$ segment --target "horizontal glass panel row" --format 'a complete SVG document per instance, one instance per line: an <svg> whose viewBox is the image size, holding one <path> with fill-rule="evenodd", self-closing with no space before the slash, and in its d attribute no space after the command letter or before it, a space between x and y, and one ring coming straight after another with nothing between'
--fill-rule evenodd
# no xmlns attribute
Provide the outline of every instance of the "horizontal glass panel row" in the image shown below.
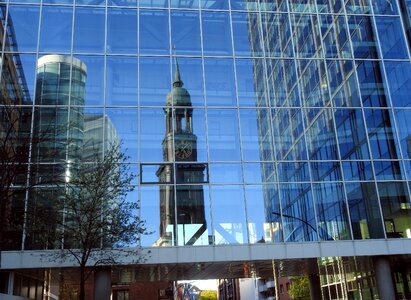
<svg viewBox="0 0 411 300"><path fill-rule="evenodd" d="M184 86L189 93L192 106L261 107L322 107L332 105L336 107L388 107L392 105L396 107L410 107L411 73L411 66L409 62L389 61L384 62L363 60L354 63L350 60L294 60L272 59L250 59L182 58L177 59ZM2 70L2 76L11 84L0 87L7 90L10 101L20 104L54 105L119 106L162 106L166 104L166 96L171 89L175 63L169 57L150 57L84 56L48 55L40 56L37 63L35 54L5 54L3 59L6 63ZM65 60L62 64L62 70L50 70L43 68L36 68L38 64L51 58ZM78 72L69 65L79 60L83 66L84 74ZM58 85L61 91L60 96L68 99L60 102L53 87ZM67 102L71 96L80 97L77 102ZM24 99L18 99L20 90L24 95ZM43 82L44 91L38 86L39 82ZM37 96L33 92L38 85ZM52 69L53 62L47 63ZM45 96L48 100L42 101Z"/></svg>
<svg viewBox="0 0 411 300"><path fill-rule="evenodd" d="M145 221L150 234L141 236L141 245L146 246L209 245L232 244L321 241L379 238L410 238L411 212L407 184L399 182L378 182L377 184L365 182L354 182L343 185L339 183L290 184L237 186L233 185L216 186L200 185L181 185L143 186L127 195L127 201L139 203L140 209L136 212ZM46 196L62 196L62 190L51 187L31 188L29 202L31 207L40 208L42 199ZM33 237L41 233L41 227L34 228L30 218L27 224L28 249L41 247ZM20 200L23 205L25 193L21 190L14 193L14 201L17 206ZM22 227L15 227L20 228L13 233L18 234ZM50 234L53 229L49 229L46 234Z"/></svg>
<svg viewBox="0 0 411 300"><path fill-rule="evenodd" d="M197 9L201 8L205 10L237 10L254 11L258 10L265 11L273 11L284 12L288 11L287 5L287 1L251 0L184 0L108 0L107 2L104 0L93 1L87 0L45 0L41 3L52 4L70 4L98 6L118 6L129 7L166 8ZM344 1L345 3L345 9L347 13L367 14L371 12L371 3L374 13L379 14L398 14L398 8L395 2L391 3L382 0L376 1L364 1L352 0L348 1L336 0L330 3L324 0L310 1L303 2L294 0L289 0L289 11L303 13L314 13L317 11L320 13L344 13ZM39 0L9 0L9 2L16 3L39 3Z"/></svg>
<svg viewBox="0 0 411 300"><path fill-rule="evenodd" d="M43 6L41 12L39 7L20 5L9 5L7 20L3 20L12 30L11 41L4 48L9 51L39 51L45 53L130 54L169 55L173 47L178 55L237 56L305 57L346 58L354 57L358 59L372 58L397 59L408 59L407 44L400 17L374 17L353 15L348 17L331 15L321 15L257 13L236 13L205 11L201 13L189 10L173 11L161 10L109 8L107 11L103 8L52 6ZM378 40L381 44L381 49L378 48Z"/></svg>

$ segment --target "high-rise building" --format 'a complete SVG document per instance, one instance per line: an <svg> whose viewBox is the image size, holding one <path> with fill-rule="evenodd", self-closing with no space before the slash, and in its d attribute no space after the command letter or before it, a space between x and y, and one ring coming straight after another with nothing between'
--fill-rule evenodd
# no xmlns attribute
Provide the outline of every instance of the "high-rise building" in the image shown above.
<svg viewBox="0 0 411 300"><path fill-rule="evenodd" d="M1 292L39 300L37 283L42 281L45 269L52 270L57 266L35 260L35 249L58 247L52 243L38 243L33 239L31 219L26 216L32 200L32 184L50 175L69 176L76 167L92 157L91 148L120 142L138 179L132 182L136 189L126 197L140 206L138 212L151 234L141 236L140 243L151 255L137 268L125 260L123 269L133 280L150 281L187 279L260 277L271 284L277 277L308 276L313 299L411 299L411 187L410 126L407 119L411 116L411 3L406 0L126 0L39 0L0 1L2 81L2 109L10 102L32 113L23 135L32 139L25 170L18 175L19 189L13 189L13 203L21 210L14 210L21 226L15 230L7 251L1 251ZM50 127L57 129L51 138L42 144L41 128L47 132ZM32 287L22 274L26 268L35 283ZM270 287L269 298L280 297L279 290ZM37 185L36 190L46 195L47 185ZM4 142L7 137L2 131L0 137Z"/></svg>

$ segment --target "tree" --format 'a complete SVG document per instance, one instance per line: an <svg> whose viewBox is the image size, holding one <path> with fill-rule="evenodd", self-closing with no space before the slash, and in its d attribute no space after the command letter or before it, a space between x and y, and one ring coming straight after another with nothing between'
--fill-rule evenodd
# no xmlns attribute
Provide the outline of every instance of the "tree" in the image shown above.
<svg viewBox="0 0 411 300"><path fill-rule="evenodd" d="M142 259L141 250L137 245L141 235L146 233L145 222L138 217L138 206L136 202L127 202L126 195L134 189L131 183L135 175L131 173L126 162L127 158L120 150L120 145L111 145L102 156L96 151L95 159L89 162L83 162L75 166L70 167L63 186L56 184L55 188L61 191L58 197L49 200L47 208L36 211L36 216L41 219L42 227L57 227L55 239L63 246L59 254L60 259L74 258L78 265L80 273L79 284L80 288L79 300L85 299L85 282L95 267L100 266L117 264L121 256L133 255L135 263Z"/></svg>
<svg viewBox="0 0 411 300"><path fill-rule="evenodd" d="M297 300L310 300L309 280L307 276L303 276L305 277L293 277L291 280L291 284L290 289L288 293L292 299Z"/></svg>
<svg viewBox="0 0 411 300"><path fill-rule="evenodd" d="M199 300L217 300L217 291L211 290L203 290L205 291L201 291L199 296Z"/></svg>

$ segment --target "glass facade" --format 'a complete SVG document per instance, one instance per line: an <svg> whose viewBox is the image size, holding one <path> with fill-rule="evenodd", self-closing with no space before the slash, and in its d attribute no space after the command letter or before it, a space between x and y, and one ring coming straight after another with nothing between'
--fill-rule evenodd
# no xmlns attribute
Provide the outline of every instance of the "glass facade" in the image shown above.
<svg viewBox="0 0 411 300"><path fill-rule="evenodd" d="M139 213L152 234L141 236L141 246L166 246L240 244L396 238L411 238L411 127L407 120L411 114L410 1L350 0L317 1L275 0L9 0L0 2L1 32L1 67L0 106L5 112L11 105L16 113L26 116L10 128L11 115L2 114L0 126L2 140L6 141L11 132L27 149L27 156L19 164L19 173L9 185L3 182L1 216L3 247L17 250L59 246L49 241L46 245L37 241L38 230L34 218L26 218L28 209L37 210L40 189L43 201L61 194L43 181L47 177L71 176L76 165L92 160L91 148L99 147L101 156L109 144L122 142L122 149L129 157L130 167L137 176L134 190L127 199L140 205ZM1 154L3 174L7 174L7 162L14 161L12 154ZM9 144L8 149L18 148L19 144Z"/></svg>

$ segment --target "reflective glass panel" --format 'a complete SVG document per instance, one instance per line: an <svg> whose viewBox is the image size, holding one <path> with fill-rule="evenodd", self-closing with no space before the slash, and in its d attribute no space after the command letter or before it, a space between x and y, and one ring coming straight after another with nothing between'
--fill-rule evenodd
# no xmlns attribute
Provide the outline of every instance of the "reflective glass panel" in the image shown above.
<svg viewBox="0 0 411 300"><path fill-rule="evenodd" d="M56 52L60 53L69 52L71 48L72 25L73 13L73 8L71 7L44 6L42 9L42 19L40 31L40 40L39 51L44 52Z"/></svg>
<svg viewBox="0 0 411 300"><path fill-rule="evenodd" d="M130 162L138 162L138 109L106 109L106 112L104 128L106 133L106 139L105 144L118 144L121 140L121 151L126 154L129 158Z"/></svg>
<svg viewBox="0 0 411 300"><path fill-rule="evenodd" d="M225 12L204 12L201 14L202 18L202 23L203 45L204 55L222 56L226 55L231 56L232 54L232 46L229 14ZM229 0L220 0L214 2L218 3L227 1Z"/></svg>
<svg viewBox="0 0 411 300"><path fill-rule="evenodd" d="M102 106L104 99L104 57L92 56L75 56L79 59L85 64L87 68L87 72L85 92L85 99L84 101L85 105L95 105ZM73 85L72 88L76 88Z"/></svg>
<svg viewBox="0 0 411 300"><path fill-rule="evenodd" d="M371 12L370 11L370 5L368 0L349 0L344 2L346 2L346 7L347 13L359 13L357 14L363 13L363 14Z"/></svg>
<svg viewBox="0 0 411 300"><path fill-rule="evenodd" d="M340 150L340 156L342 160L355 159L369 159L368 143L366 137L365 125L363 120L362 111L358 109L354 110L344 109L335 110L334 115L337 131L339 148Z"/></svg>
<svg viewBox="0 0 411 300"><path fill-rule="evenodd" d="M234 77L234 68L232 59L204 59L205 77L206 85L207 105L212 106L235 106L237 102L236 97L236 93Z"/></svg>
<svg viewBox="0 0 411 300"><path fill-rule="evenodd" d="M121 53L138 54L137 39L137 10L131 9L115 9L109 8L107 16L107 42L106 49L107 53L123 54Z"/></svg>
<svg viewBox="0 0 411 300"><path fill-rule="evenodd" d="M194 11L171 11L171 39L173 47L175 47L175 50L178 55L201 55L200 23L199 14Z"/></svg>
<svg viewBox="0 0 411 300"><path fill-rule="evenodd" d="M153 161L159 162L163 161L163 148L162 143L164 138L165 128L165 119L163 110L159 108L157 109L142 108L140 111L140 150L141 152L140 157L141 161L150 162L148 161Z"/></svg>
<svg viewBox="0 0 411 300"><path fill-rule="evenodd" d="M384 219L386 234L388 238L397 238L408 237L407 232L411 227L411 220L410 201L406 184L402 182L378 182L377 185Z"/></svg>
<svg viewBox="0 0 411 300"><path fill-rule="evenodd" d="M382 66L380 62L374 61L356 61L356 67L360 89L363 105L367 107L387 107L387 100L385 94L385 90L382 78Z"/></svg>
<svg viewBox="0 0 411 300"><path fill-rule="evenodd" d="M374 0L371 1L374 9L374 13L379 14L397 14L398 12L396 2L397 1Z"/></svg>
<svg viewBox="0 0 411 300"><path fill-rule="evenodd" d="M284 230L284 242L292 242L313 241L318 240L312 197L311 188L309 184L279 184L282 211L273 211L273 221L278 222L282 218L283 222L282 222Z"/></svg>
<svg viewBox="0 0 411 300"><path fill-rule="evenodd" d="M372 166L370 161L343 161L342 164L344 175L344 179L347 181L371 180L374 178L372 170Z"/></svg>
<svg viewBox="0 0 411 300"><path fill-rule="evenodd" d="M364 110L366 122L368 130L368 136L371 150L372 158L377 159L399 159L398 145L394 130L393 125L392 117L388 110L378 109L367 109Z"/></svg>
<svg viewBox="0 0 411 300"><path fill-rule="evenodd" d="M290 57L292 53L291 32L288 19L284 14L263 13L261 16L263 41L265 48L266 55L273 57Z"/></svg>
<svg viewBox="0 0 411 300"><path fill-rule="evenodd" d="M123 106L137 106L138 102L138 62L137 57L112 57L108 56L106 62L106 105Z"/></svg>
<svg viewBox="0 0 411 300"><path fill-rule="evenodd" d="M265 109L241 109L240 112L241 137L242 147L242 154L243 160L249 161L268 160L273 160L273 150L271 130L268 127L270 123L269 110Z"/></svg>
<svg viewBox="0 0 411 300"><path fill-rule="evenodd" d="M39 15L39 8L31 6L21 6L9 5L8 26L14 29L14 34L6 36L5 50L14 51L16 52L21 51L28 51L33 52L37 50L37 46Z"/></svg>
<svg viewBox="0 0 411 300"><path fill-rule="evenodd" d="M320 55L321 48L319 46L320 38L318 22L316 15L308 15L296 14L291 16L293 37L294 39L294 45L297 58L298 57L313 57L317 56L316 52L320 52L317 54ZM302 6L299 3L298 7L309 7L309 4ZM300 1L305 3L307 1Z"/></svg>
<svg viewBox="0 0 411 300"><path fill-rule="evenodd" d="M319 116L309 127L307 136L309 148L310 159L315 160L327 160L331 159L334 160L338 159L337 150L337 143L333 125L332 120L332 111L327 109L323 112L319 114Z"/></svg>
<svg viewBox="0 0 411 300"><path fill-rule="evenodd" d="M140 189L140 210L141 216L146 222L147 231L151 234L141 236L141 246L171 246L175 244L175 235L176 237L174 226L175 221L174 219L175 213L173 196L167 201L165 195L174 195L174 188L171 186L142 186Z"/></svg>
<svg viewBox="0 0 411 300"><path fill-rule="evenodd" d="M158 10L139 10L139 36L140 54L170 54L169 37L169 32L168 11Z"/></svg>
<svg viewBox="0 0 411 300"><path fill-rule="evenodd" d="M180 78L183 82L183 86L188 92L190 96L191 102L193 106L204 106L204 82L202 74L202 60L199 58L188 58L178 57L177 59L178 67L179 65ZM175 67L175 59L173 65L173 79L174 81Z"/></svg>
<svg viewBox="0 0 411 300"><path fill-rule="evenodd" d="M210 160L217 161L231 161L240 160L240 147L238 127L237 111L229 109L219 110L215 110L209 109L207 112L208 128L208 132L209 154Z"/></svg>
<svg viewBox="0 0 411 300"><path fill-rule="evenodd" d="M229 7L229 0L200 0L200 4L202 8L209 9L228 9Z"/></svg>
<svg viewBox="0 0 411 300"><path fill-rule="evenodd" d="M157 7L159 8L168 7L168 5L169 1L161 0L138 0L140 8L141 7Z"/></svg>
<svg viewBox="0 0 411 300"><path fill-rule="evenodd" d="M207 186L197 185L182 185L176 187L176 204L177 210L176 212L178 245L207 245L212 244L211 235L210 206Z"/></svg>
<svg viewBox="0 0 411 300"><path fill-rule="evenodd" d="M245 192L247 207L247 215L249 235L249 243L255 243L278 242L282 241L282 233L280 220L274 221L273 216L270 212L271 207L267 210L266 203L270 194L273 195L277 192L275 186L270 186L271 191L267 191L267 187L255 185L256 186L246 186ZM274 207L276 210L278 207Z"/></svg>
<svg viewBox="0 0 411 300"><path fill-rule="evenodd" d="M249 106L254 107L257 103L257 94L254 87L255 83L257 80L254 74L254 60L237 59L235 62L236 66L236 72L238 99L240 106Z"/></svg>
<svg viewBox="0 0 411 300"><path fill-rule="evenodd" d="M374 30L372 23L371 18L367 16L349 16L348 21L354 53L354 57L362 59L369 58L377 58L377 51Z"/></svg>
<svg viewBox="0 0 411 300"><path fill-rule="evenodd" d="M243 186L225 185L223 186L211 186L211 193L212 209L215 244L217 245L224 244L243 244L248 242L244 199Z"/></svg>
<svg viewBox="0 0 411 300"><path fill-rule="evenodd" d="M216 164L212 163L209 167L210 171L210 182L213 183L243 183L242 168L241 164Z"/></svg>
<svg viewBox="0 0 411 300"><path fill-rule="evenodd" d="M257 14L245 13L232 13L233 38L234 42L234 51L236 55L243 56L257 56L262 54L258 46L259 37L258 32L259 34L257 19L258 21ZM255 30L251 31L249 30L249 26L256 26Z"/></svg>
<svg viewBox="0 0 411 300"><path fill-rule="evenodd" d="M384 234L376 190L375 183L347 183L346 185L347 196L353 233L353 238L356 239L383 238Z"/></svg>
<svg viewBox="0 0 411 300"><path fill-rule="evenodd" d="M327 15L322 15L320 21L321 30L323 37L323 42L325 49L325 54L327 58L347 58L351 57L350 46L348 36L349 34L345 24L345 19L342 17Z"/></svg>
<svg viewBox="0 0 411 300"><path fill-rule="evenodd" d="M166 105L166 97L172 87L171 82L170 75L170 58L165 58L141 57L139 60L140 66L139 72L140 78L139 76L140 84L139 88L140 94L140 105L145 105L149 106L158 105ZM184 81L184 72L181 77Z"/></svg>
<svg viewBox="0 0 411 300"><path fill-rule="evenodd" d="M75 14L75 18L73 50L74 52L83 53L104 53L105 31L105 10L96 8L83 8L79 7L81 8L76 8Z"/></svg>
<svg viewBox="0 0 411 300"><path fill-rule="evenodd" d="M351 237L347 214L346 205L342 184L336 183L329 183L325 184L314 184L314 192L316 204L318 221L318 233L321 240L335 240L348 239Z"/></svg>
<svg viewBox="0 0 411 300"><path fill-rule="evenodd" d="M411 110L395 110L395 114L398 133L402 152L403 157L406 159L411 159L411 121L410 123L411 117Z"/></svg>
<svg viewBox="0 0 411 300"><path fill-rule="evenodd" d="M405 39L401 25L400 18L386 17L377 17L376 21L383 58L388 59L403 59L408 58L408 56Z"/></svg>
<svg viewBox="0 0 411 300"><path fill-rule="evenodd" d="M393 106L400 107L411 107L411 66L409 62L385 62L386 72L389 86L391 91L391 98Z"/></svg>

